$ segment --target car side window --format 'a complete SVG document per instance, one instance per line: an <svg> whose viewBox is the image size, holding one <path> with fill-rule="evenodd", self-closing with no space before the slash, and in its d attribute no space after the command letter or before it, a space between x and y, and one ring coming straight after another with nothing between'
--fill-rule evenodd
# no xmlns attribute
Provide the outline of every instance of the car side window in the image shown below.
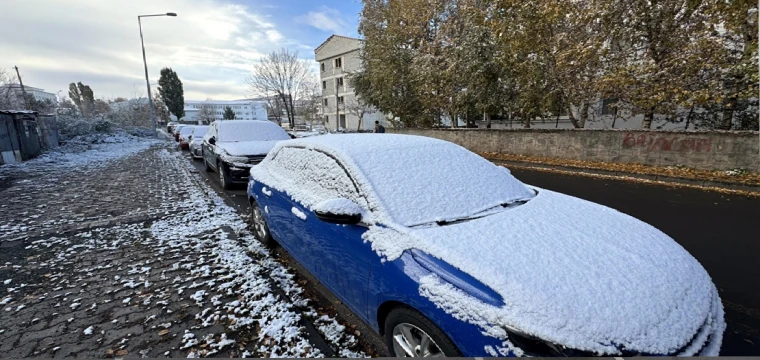
<svg viewBox="0 0 760 360"><path fill-rule="evenodd" d="M360 195L354 183L344 169L336 160L324 153L310 149L285 147L280 150L273 159L273 165L271 171L288 183L288 186L296 186L305 188L313 197L314 203L335 198L346 198L352 200L362 207L367 208L366 200Z"/></svg>

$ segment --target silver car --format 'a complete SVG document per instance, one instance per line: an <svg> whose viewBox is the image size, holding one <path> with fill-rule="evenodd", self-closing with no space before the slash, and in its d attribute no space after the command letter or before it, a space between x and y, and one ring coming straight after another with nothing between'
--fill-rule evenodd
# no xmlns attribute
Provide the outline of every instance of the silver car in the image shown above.
<svg viewBox="0 0 760 360"><path fill-rule="evenodd" d="M204 136L208 130L208 126L195 126L193 131L189 138L189 150L191 155L193 159L198 160L203 158L202 151L202 145Z"/></svg>

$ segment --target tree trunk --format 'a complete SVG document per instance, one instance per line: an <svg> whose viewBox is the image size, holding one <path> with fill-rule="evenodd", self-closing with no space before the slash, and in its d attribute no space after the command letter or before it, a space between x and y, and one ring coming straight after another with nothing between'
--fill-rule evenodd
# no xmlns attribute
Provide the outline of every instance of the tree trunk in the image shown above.
<svg viewBox="0 0 760 360"><path fill-rule="evenodd" d="M459 127L458 120L458 115L454 113L450 113L451 119L452 128L457 128Z"/></svg>
<svg viewBox="0 0 760 360"><path fill-rule="evenodd" d="M581 127L577 120L574 116L572 111L572 107L569 103L567 107L568 112L568 116L570 121L574 128L579 128Z"/></svg>
<svg viewBox="0 0 760 360"><path fill-rule="evenodd" d="M489 129L490 129L492 124L491 123L491 115L489 114L484 114L486 118L486 128Z"/></svg>
<svg viewBox="0 0 760 360"><path fill-rule="evenodd" d="M730 97L724 102L721 122L719 128L723 130L730 130L732 127L732 122L734 110L737 101L736 97Z"/></svg>
<svg viewBox="0 0 760 360"><path fill-rule="evenodd" d="M614 129L618 113L618 109L616 105L615 107L613 117L613 121L611 127L612 128Z"/></svg>
<svg viewBox="0 0 760 360"><path fill-rule="evenodd" d="M525 116L522 120L523 120L523 127L526 129L530 129L531 127L531 119L534 117L531 115L527 115L529 116Z"/></svg>
<svg viewBox="0 0 760 360"><path fill-rule="evenodd" d="M653 120L654 112L654 107L650 107L645 111L644 118L642 124L642 128L647 129L651 129L651 125Z"/></svg>
<svg viewBox="0 0 760 360"><path fill-rule="evenodd" d="M589 102L585 101L582 104L581 108L580 119L580 125L579 123L580 128L584 128L588 118L588 113L590 105Z"/></svg>
<svg viewBox="0 0 760 360"><path fill-rule="evenodd" d="M290 127L292 130L295 126L295 112L292 94L288 94L288 105L290 109L289 114Z"/></svg>
<svg viewBox="0 0 760 360"><path fill-rule="evenodd" d="M694 104L690 109L689 113L688 113L686 118L685 127L684 129L687 130L690 124L692 115L694 110Z"/></svg>
<svg viewBox="0 0 760 360"><path fill-rule="evenodd" d="M555 124L555 128L558 128L558 125L560 117L560 113L558 110L556 117Z"/></svg>

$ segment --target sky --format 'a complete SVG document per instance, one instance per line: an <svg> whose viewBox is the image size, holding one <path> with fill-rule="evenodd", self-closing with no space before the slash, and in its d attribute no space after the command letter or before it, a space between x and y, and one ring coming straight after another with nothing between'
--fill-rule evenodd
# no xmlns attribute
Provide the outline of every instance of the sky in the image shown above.
<svg viewBox="0 0 760 360"><path fill-rule="evenodd" d="M298 52L300 57L314 62L314 49L333 34L356 37L361 0L167 0L0 0L0 23L5 30L0 40L0 68L12 73L17 65L24 84L66 96L70 82L82 82L92 88L96 98L137 97L147 94L137 15L177 12L177 17L166 16L142 18L142 27L152 93L156 91L161 68L170 67L177 72L183 84L186 100L230 100L252 96L245 81L254 63L263 55L283 47Z"/></svg>

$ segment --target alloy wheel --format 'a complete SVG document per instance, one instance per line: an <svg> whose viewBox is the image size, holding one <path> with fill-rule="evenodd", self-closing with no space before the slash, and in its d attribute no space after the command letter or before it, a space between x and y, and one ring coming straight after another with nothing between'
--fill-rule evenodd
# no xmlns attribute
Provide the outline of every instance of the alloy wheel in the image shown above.
<svg viewBox="0 0 760 360"><path fill-rule="evenodd" d="M267 234L263 216L261 210L255 203L252 207L252 222L254 229L253 229L255 233L259 239L264 239Z"/></svg>
<svg viewBox="0 0 760 360"><path fill-rule="evenodd" d="M223 188L225 185L225 179L224 172L223 168L221 164L218 164L217 169L218 174L219 172L220 182Z"/></svg>
<svg viewBox="0 0 760 360"><path fill-rule="evenodd" d="M409 323L400 323L393 328L393 349L396 357L445 357L444 353L431 337L425 332L419 328Z"/></svg>

